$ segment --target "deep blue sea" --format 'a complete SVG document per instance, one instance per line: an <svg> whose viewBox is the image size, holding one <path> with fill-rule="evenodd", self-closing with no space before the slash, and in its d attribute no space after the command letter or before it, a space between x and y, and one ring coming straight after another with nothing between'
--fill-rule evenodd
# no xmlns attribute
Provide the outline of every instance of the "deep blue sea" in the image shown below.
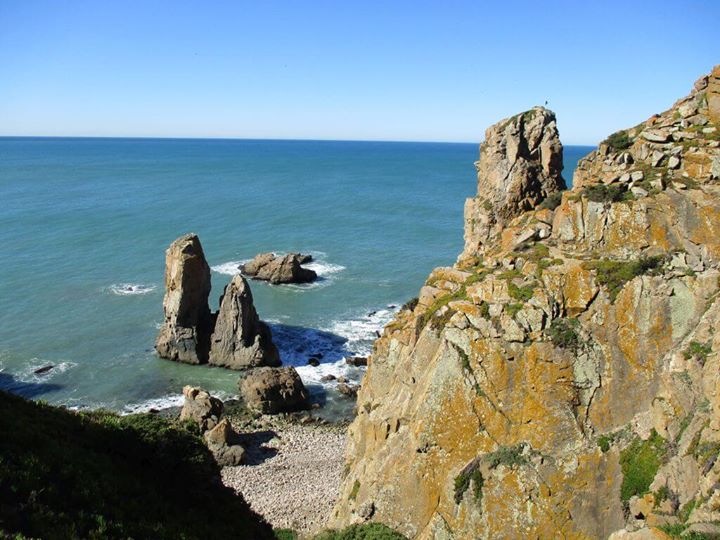
<svg viewBox="0 0 720 540"><path fill-rule="evenodd" d="M217 309L218 298L240 262L264 251L313 253L321 280L308 286L272 286L254 281L250 283L259 315L270 323L284 363L295 365L328 415L346 414L353 405L337 397L333 384L321 385L318 379L327 372L359 380L362 370L345 366L343 356L369 353L376 331L389 321L396 307L414 296L433 267L452 264L463 247L463 200L476 192L477 144L150 139L0 138L0 388L71 407L103 407L126 412L179 403L179 392L184 384L200 385L227 398L235 393L238 374L224 369L184 365L156 358L152 348L162 317L164 251L174 238L191 231L199 235L212 270L211 308ZM565 178L570 182L576 162L593 148L565 147ZM306 366L310 355L324 353L320 368ZM55 367L41 375L33 372L47 364Z"/></svg>

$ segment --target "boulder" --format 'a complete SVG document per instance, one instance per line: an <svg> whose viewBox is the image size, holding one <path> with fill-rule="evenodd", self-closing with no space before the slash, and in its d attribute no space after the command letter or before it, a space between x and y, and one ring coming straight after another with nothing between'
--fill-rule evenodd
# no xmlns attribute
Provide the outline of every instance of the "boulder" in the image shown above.
<svg viewBox="0 0 720 540"><path fill-rule="evenodd" d="M243 273L255 279L268 281L273 284L292 283L304 283L311 282L317 279L317 274L312 270L304 268L300 265L313 259L311 256L297 253L292 253L282 256L278 256L272 253L259 254L251 261L240 267Z"/></svg>
<svg viewBox="0 0 720 540"><path fill-rule="evenodd" d="M366 366L368 365L368 361L367 357L361 356L352 356L346 358L346 363L349 365L356 366L354 367Z"/></svg>
<svg viewBox="0 0 720 540"><path fill-rule="evenodd" d="M220 301L220 307L211 340L209 364L234 369L263 366L280 366L280 361L278 351L272 340L272 335L268 326L260 320L254 307L252 294L248 282L240 275L235 275L225 289Z"/></svg>
<svg viewBox="0 0 720 540"><path fill-rule="evenodd" d="M297 372L293 367L282 367L278 368L262 367L247 371L239 383L240 395L248 407L264 414L275 414L281 412L288 412L309 409L308 393Z"/></svg>
<svg viewBox="0 0 720 540"><path fill-rule="evenodd" d="M196 423L202 432L212 429L219 423L223 410L223 404L221 400L212 396L207 392L198 387L186 386L183 388L184 402L180 415L180 421L190 420Z"/></svg>
<svg viewBox="0 0 720 540"><path fill-rule="evenodd" d="M716 65L713 69L708 79L707 93L708 113L711 121L720 126L720 65Z"/></svg>
<svg viewBox="0 0 720 540"><path fill-rule="evenodd" d="M210 269L198 237L194 234L187 234L175 240L166 251L165 292L163 303L164 321L157 338L155 347L159 357L192 364L198 364L207 362L213 322L207 299L211 289Z"/></svg>
<svg viewBox="0 0 720 540"><path fill-rule="evenodd" d="M219 466L234 466L242 464L244 460L245 450L238 442L238 437L227 419L223 419L213 428L204 433L204 439L208 448L212 453Z"/></svg>
<svg viewBox="0 0 720 540"><path fill-rule="evenodd" d="M337 389L339 393L348 398L354 398L357 396L358 388L359 387L342 382L337 385Z"/></svg>

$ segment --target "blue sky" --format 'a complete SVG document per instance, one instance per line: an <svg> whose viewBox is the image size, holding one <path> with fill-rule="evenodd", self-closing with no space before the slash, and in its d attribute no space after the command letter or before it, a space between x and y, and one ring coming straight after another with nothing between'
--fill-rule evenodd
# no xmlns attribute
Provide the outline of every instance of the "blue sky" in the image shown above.
<svg viewBox="0 0 720 540"><path fill-rule="evenodd" d="M593 144L615 130L635 124L686 94L696 79L720 61L720 1L497 1L263 1L0 0L0 135L149 136L462 141L479 142L488 124L546 101L557 114L564 144Z"/></svg>

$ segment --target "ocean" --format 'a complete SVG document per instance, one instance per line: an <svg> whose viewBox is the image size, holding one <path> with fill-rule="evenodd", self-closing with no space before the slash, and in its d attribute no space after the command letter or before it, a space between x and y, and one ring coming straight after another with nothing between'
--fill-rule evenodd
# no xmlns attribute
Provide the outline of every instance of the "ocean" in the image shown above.
<svg viewBox="0 0 720 540"><path fill-rule="evenodd" d="M334 383L320 383L321 376L334 373L358 382L364 370L345 365L344 356L369 354L375 336L404 302L415 296L432 268L453 263L463 246L463 200L477 191L474 161L478 159L478 144L235 140L61 138L0 138L0 387L28 397L76 408L105 408L121 412L137 412L181 403L180 391L185 384L199 385L226 399L236 394L238 373L220 368L185 365L157 358L152 348L162 319L164 251L175 238L190 231L199 235L212 270L211 309L217 309L219 296L240 263L258 253L298 251L313 254L320 279L313 284L276 286L250 281L257 311L270 325L284 364L294 365L328 418L348 417L354 404L337 394ZM577 161L593 147L565 146L565 177L569 184ZM323 353L319 367L307 366L308 357ZM51 365L53 369L37 374L37 369Z"/></svg>

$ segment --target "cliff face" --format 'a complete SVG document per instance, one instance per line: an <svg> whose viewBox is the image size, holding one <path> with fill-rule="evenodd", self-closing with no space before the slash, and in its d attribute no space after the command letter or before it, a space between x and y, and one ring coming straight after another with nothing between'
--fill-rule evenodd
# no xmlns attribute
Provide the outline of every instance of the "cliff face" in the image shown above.
<svg viewBox="0 0 720 540"><path fill-rule="evenodd" d="M613 134L580 163L572 190L553 194L563 187L559 163L562 154L552 113L538 108L493 126L481 148L478 196L466 202L466 246L455 267L434 269L421 291L418 302L401 311L376 342L357 402L358 415L349 430L348 467L331 525L371 520L386 523L413 538L602 538L644 528L652 538L661 524L698 530L720 520L720 406L717 326L720 322L720 132L716 111L720 67L696 83L692 93L668 110L629 130Z"/></svg>

